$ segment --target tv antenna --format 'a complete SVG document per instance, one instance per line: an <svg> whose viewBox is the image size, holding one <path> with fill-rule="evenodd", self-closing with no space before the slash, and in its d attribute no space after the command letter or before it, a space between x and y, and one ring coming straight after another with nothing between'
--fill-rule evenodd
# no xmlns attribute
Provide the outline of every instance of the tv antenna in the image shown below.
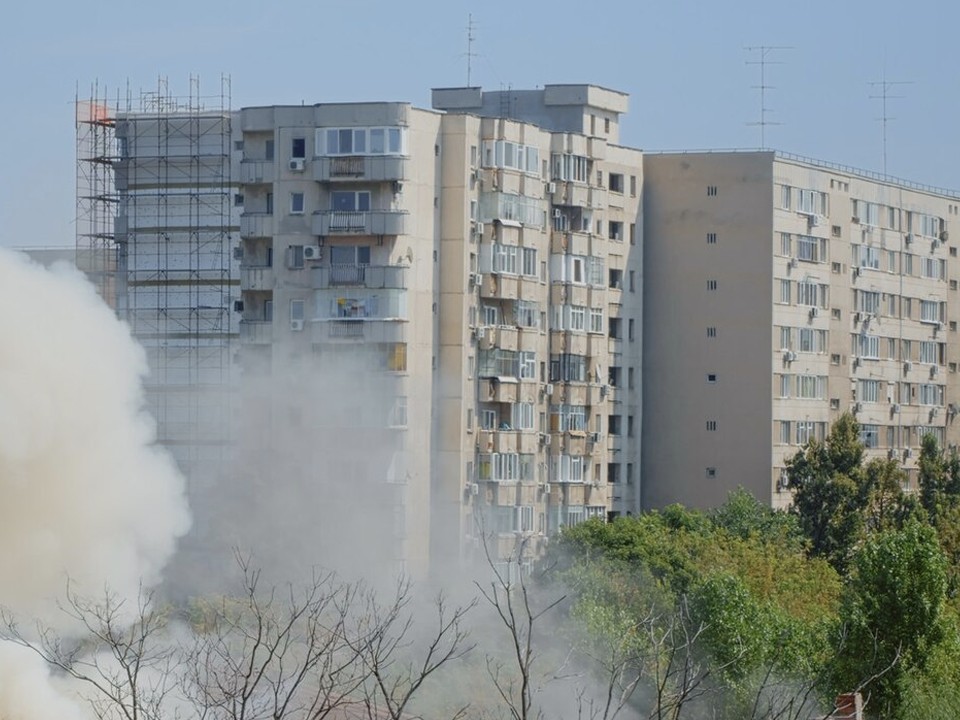
<svg viewBox="0 0 960 720"><path fill-rule="evenodd" d="M891 81L886 79L885 71L883 77L880 81L870 82L871 88L879 88L879 94L874 94L868 95L869 99L877 99L881 100L881 107L882 113L880 118L876 118L881 122L882 132L882 171L883 175L887 175L887 126L889 121L895 119L888 114L888 108L887 104L888 100L897 99L904 99L903 95L891 95L890 91L893 87L898 86L912 84L912 81Z"/></svg>
<svg viewBox="0 0 960 720"><path fill-rule="evenodd" d="M475 24L471 14L468 14L467 37L467 50L466 54L467 64L467 76L466 87L471 87L472 63L473 58L478 56L473 51L473 44L476 38L474 31L475 29Z"/></svg>
<svg viewBox="0 0 960 720"><path fill-rule="evenodd" d="M766 149L765 137L766 126L783 124L778 122L768 120L768 114L772 112L766 103L766 92L776 87L767 84L766 73L768 65L783 64L782 62L770 59L770 55L775 52L794 49L789 46L777 46L761 45L759 46L748 46L743 49L755 55L756 59L746 61L746 65L758 65L760 69L760 84L751 87L760 91L760 112L758 121L746 123L750 126L760 126L760 149Z"/></svg>

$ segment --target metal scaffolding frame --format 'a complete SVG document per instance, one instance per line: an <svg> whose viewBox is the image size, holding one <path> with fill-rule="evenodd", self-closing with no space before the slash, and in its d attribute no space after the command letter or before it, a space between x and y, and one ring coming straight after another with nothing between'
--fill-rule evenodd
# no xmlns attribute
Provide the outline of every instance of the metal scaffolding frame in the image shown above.
<svg viewBox="0 0 960 720"><path fill-rule="evenodd" d="M236 186L232 159L233 143L229 77L222 76L216 94L202 95L199 77L191 76L187 97L172 96L166 78L159 78L155 90L140 93L135 105L128 87L124 98L108 103L105 92L95 85L89 101L77 101L77 260L146 351L150 370L146 383L148 405L157 420L158 441L168 447L190 479L198 466L220 462L232 435L234 359L239 334L232 301L239 296L238 271L231 247L239 225L232 208Z"/></svg>

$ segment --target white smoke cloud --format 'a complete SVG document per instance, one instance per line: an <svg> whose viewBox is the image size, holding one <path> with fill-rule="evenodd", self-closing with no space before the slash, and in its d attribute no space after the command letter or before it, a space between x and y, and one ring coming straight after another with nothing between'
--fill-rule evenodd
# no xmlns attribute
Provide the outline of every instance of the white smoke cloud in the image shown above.
<svg viewBox="0 0 960 720"><path fill-rule="evenodd" d="M70 697L57 686L42 660L28 649L15 646L9 643L0 643L0 718L15 720L39 720L53 718L60 720L82 720L87 716Z"/></svg>
<svg viewBox="0 0 960 720"><path fill-rule="evenodd" d="M63 616L56 611L56 599L63 596L68 577L76 591L97 596L106 588L123 597L135 597L141 584L154 585L190 522L184 492L184 480L166 451L154 445L154 422L144 411L141 381L148 367L142 350L78 271L65 265L49 271L12 252L0 249L0 438L0 604L22 617L56 624Z"/></svg>

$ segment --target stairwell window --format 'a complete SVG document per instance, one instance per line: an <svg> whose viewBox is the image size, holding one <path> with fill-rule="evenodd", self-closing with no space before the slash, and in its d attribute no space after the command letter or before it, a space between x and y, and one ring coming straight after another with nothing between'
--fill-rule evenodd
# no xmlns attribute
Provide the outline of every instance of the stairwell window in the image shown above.
<svg viewBox="0 0 960 720"><path fill-rule="evenodd" d="M290 214L304 214L304 193L300 192L292 192L290 198Z"/></svg>

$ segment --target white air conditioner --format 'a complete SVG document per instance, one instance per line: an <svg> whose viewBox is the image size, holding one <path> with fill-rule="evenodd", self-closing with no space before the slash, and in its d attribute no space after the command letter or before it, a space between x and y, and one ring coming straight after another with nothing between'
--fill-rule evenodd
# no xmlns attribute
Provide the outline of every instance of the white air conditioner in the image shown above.
<svg viewBox="0 0 960 720"><path fill-rule="evenodd" d="M823 218L818 215L809 215L808 218L809 225L812 227L820 226L823 222Z"/></svg>
<svg viewBox="0 0 960 720"><path fill-rule="evenodd" d="M544 391L546 396L552 396L554 392L554 385L549 383L544 386Z"/></svg>
<svg viewBox="0 0 960 720"><path fill-rule="evenodd" d="M302 331L304 328L304 320L300 319L290 319L290 327L291 331L298 332Z"/></svg>
<svg viewBox="0 0 960 720"><path fill-rule="evenodd" d="M911 371L912 369L912 362L910 361L905 361L904 364L904 372L907 373Z"/></svg>
<svg viewBox="0 0 960 720"><path fill-rule="evenodd" d="M890 448L888 452L888 459L895 459L898 455L898 450L894 448Z"/></svg>
<svg viewBox="0 0 960 720"><path fill-rule="evenodd" d="M816 318L819 314L819 308L815 307L811 307L808 314L810 319Z"/></svg>
<svg viewBox="0 0 960 720"><path fill-rule="evenodd" d="M292 158L289 163L289 168L291 171L300 172L304 171L305 167L305 158Z"/></svg>
<svg viewBox="0 0 960 720"><path fill-rule="evenodd" d="M607 385L601 385L600 388L600 396L602 397L606 397L609 391L609 386Z"/></svg>
<svg viewBox="0 0 960 720"><path fill-rule="evenodd" d="M477 235L482 236L483 236L485 228L484 223L480 222L477 222L475 226L476 231Z"/></svg>
<svg viewBox="0 0 960 720"><path fill-rule="evenodd" d="M908 245L912 243L914 239L914 235L907 233L904 238L906 244Z"/></svg>
<svg viewBox="0 0 960 720"><path fill-rule="evenodd" d="M901 411L901 405L896 403L891 406L891 410L892 414L899 414Z"/></svg>
<svg viewBox="0 0 960 720"><path fill-rule="evenodd" d="M931 243L931 253L935 252L938 248L940 244L941 243L937 240L933 240Z"/></svg>
<svg viewBox="0 0 960 720"><path fill-rule="evenodd" d="M949 234L947 230L942 230L939 235L939 238L941 242L947 242L949 239Z"/></svg>
<svg viewBox="0 0 960 720"><path fill-rule="evenodd" d="M555 193L556 191L556 183L554 182L548 182L546 187L547 191L547 193L551 195Z"/></svg>
<svg viewBox="0 0 960 720"><path fill-rule="evenodd" d="M904 457L908 459L912 457L913 453L912 449L907 447L904 451Z"/></svg>
<svg viewBox="0 0 960 720"><path fill-rule="evenodd" d="M483 275L480 273L471 273L471 279L474 285L478 286L482 285L483 279Z"/></svg>
<svg viewBox="0 0 960 720"><path fill-rule="evenodd" d="M854 279L858 278L860 276L862 272L862 268L859 266L855 266L853 269L853 275Z"/></svg>
<svg viewBox="0 0 960 720"><path fill-rule="evenodd" d="M783 357L784 361L789 363L796 360L796 352L789 350L784 352Z"/></svg>
<svg viewBox="0 0 960 720"><path fill-rule="evenodd" d="M320 247L311 245L306 245L303 249L303 254L304 260L318 261L322 259L322 251Z"/></svg>
<svg viewBox="0 0 960 720"><path fill-rule="evenodd" d="M600 442L600 437L601 437L599 432L591 432L589 438L591 443L596 443Z"/></svg>
<svg viewBox="0 0 960 720"><path fill-rule="evenodd" d="M470 494L474 496L480 495L479 494L479 484L477 483L471 483L470 486Z"/></svg>
<svg viewBox="0 0 960 720"><path fill-rule="evenodd" d="M930 410L929 415L930 418L933 419L937 417L939 413L939 409L935 407Z"/></svg>
<svg viewBox="0 0 960 720"><path fill-rule="evenodd" d="M862 409L862 403L858 402L854 402L852 406L852 412L855 414L860 413Z"/></svg>
<svg viewBox="0 0 960 720"><path fill-rule="evenodd" d="M947 406L947 413L952 416L957 414L958 410L958 406L954 403L949 403Z"/></svg>
<svg viewBox="0 0 960 720"><path fill-rule="evenodd" d="M788 261L787 265L788 269L793 269L797 267L797 262L798 262L796 258L790 258Z"/></svg>
<svg viewBox="0 0 960 720"><path fill-rule="evenodd" d="M939 368L937 365L933 365L930 369L930 374L931 378L936 378L939 374Z"/></svg>
<svg viewBox="0 0 960 720"><path fill-rule="evenodd" d="M855 324L859 324L864 318L862 313L861 312L858 312L854 313L854 322Z"/></svg>

